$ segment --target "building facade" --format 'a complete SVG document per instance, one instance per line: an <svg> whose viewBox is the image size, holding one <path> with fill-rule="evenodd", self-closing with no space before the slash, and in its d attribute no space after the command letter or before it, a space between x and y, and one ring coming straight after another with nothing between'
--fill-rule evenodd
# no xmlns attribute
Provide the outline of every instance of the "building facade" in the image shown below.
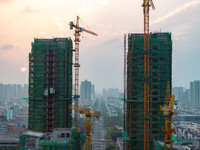
<svg viewBox="0 0 200 150"><path fill-rule="evenodd" d="M200 108L200 81L199 80L195 80L197 81L190 82L190 94L191 106L196 108Z"/></svg>
<svg viewBox="0 0 200 150"><path fill-rule="evenodd" d="M29 55L29 110L28 129L30 130L46 132L47 131L51 131L55 128L71 128L72 124L72 116L71 111L68 106L72 104L72 40L69 38L57 38L53 39L34 39L32 46L31 52Z"/></svg>
<svg viewBox="0 0 200 150"><path fill-rule="evenodd" d="M92 85L90 81L84 80L86 81L82 81L80 87L80 100L81 104L86 105L91 101L91 85Z"/></svg>
<svg viewBox="0 0 200 150"><path fill-rule="evenodd" d="M0 83L0 98L3 98L3 85L4 84Z"/></svg>
<svg viewBox="0 0 200 150"><path fill-rule="evenodd" d="M91 88L91 100L94 101L95 101L95 87L92 83Z"/></svg>
<svg viewBox="0 0 200 150"><path fill-rule="evenodd" d="M171 33L149 33L150 44L149 61L150 62L149 75L150 76L149 81L149 109L150 117L148 118L144 118L144 81L145 83L144 74L144 34L128 34L128 45L127 68L127 95L126 120L126 129L127 133L131 140L127 141L127 149L134 150L144 150L144 120L149 119L149 150L154 150L154 145L153 143L154 139L164 141L164 133L162 130L164 126L164 117L160 109L160 105L163 105L165 101L167 82L169 81L171 86L172 74L172 46Z"/></svg>
<svg viewBox="0 0 200 150"><path fill-rule="evenodd" d="M184 104L188 106L189 107L191 107L190 92L190 89L186 89L184 92L183 96L183 100Z"/></svg>
<svg viewBox="0 0 200 150"><path fill-rule="evenodd" d="M13 106L7 109L6 112L6 120L11 120L15 118L17 118L17 117L20 113L20 109L18 105L14 105L16 106Z"/></svg>
<svg viewBox="0 0 200 150"><path fill-rule="evenodd" d="M183 101L184 95L183 87L174 87L172 90L172 94L176 95L175 96L175 101L176 99L179 103L183 103L184 99Z"/></svg>

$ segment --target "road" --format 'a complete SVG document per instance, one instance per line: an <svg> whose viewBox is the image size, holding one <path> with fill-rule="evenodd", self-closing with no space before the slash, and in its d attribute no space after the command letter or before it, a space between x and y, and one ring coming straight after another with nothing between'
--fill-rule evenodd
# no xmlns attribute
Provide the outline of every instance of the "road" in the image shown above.
<svg viewBox="0 0 200 150"><path fill-rule="evenodd" d="M105 138L106 132L103 120L103 117L100 117L99 121L95 120L94 124L93 122L92 135L92 140L91 142L92 150L105 150L106 148L106 143ZM98 111L102 110L101 107L100 103L99 101L98 110Z"/></svg>

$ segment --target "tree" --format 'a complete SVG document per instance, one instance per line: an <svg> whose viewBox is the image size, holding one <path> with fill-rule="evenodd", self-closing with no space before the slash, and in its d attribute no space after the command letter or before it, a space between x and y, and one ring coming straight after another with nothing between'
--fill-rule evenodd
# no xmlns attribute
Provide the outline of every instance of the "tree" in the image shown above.
<svg viewBox="0 0 200 150"><path fill-rule="evenodd" d="M107 142L107 145L106 150L115 150L116 149L114 143L112 141L108 141L110 142Z"/></svg>

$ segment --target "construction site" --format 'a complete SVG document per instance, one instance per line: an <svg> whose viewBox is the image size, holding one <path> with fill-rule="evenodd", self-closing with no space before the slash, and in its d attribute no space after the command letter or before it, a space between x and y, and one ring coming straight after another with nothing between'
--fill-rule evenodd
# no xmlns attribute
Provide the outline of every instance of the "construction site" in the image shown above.
<svg viewBox="0 0 200 150"><path fill-rule="evenodd" d="M89 150L96 146L91 146L92 133L91 135L92 123L91 118L95 116L97 123L102 114L98 111L93 111L92 109L79 106L79 70L80 66L79 61L79 48L81 32L85 32L94 36L98 36L98 34L80 26L79 21L80 18L77 15L76 22L69 22L70 29L74 31L74 45L71 38L35 39L32 45L31 53L29 55L29 105L28 130L23 132L20 137L20 143L17 148L21 150L80 150L78 149ZM123 144L123 150L163 150L182 149L182 147L173 147L173 141L172 137L174 130L172 126L172 118L175 113L173 109L174 101L174 97L172 93L172 40L171 33L167 32L161 32L149 33L149 13L150 7L155 8L152 0L144 0L142 5L144 17L144 33L129 33L127 40L125 34L124 45L124 95L123 99L124 107L124 124L122 132L123 140L119 143ZM85 130L85 134L80 136L79 119L79 114L83 114L86 119ZM72 93L72 80L74 84L74 96ZM84 138L85 143L81 146L81 138ZM128 44L128 48L126 48L126 41ZM73 52L75 56L73 61Z"/></svg>

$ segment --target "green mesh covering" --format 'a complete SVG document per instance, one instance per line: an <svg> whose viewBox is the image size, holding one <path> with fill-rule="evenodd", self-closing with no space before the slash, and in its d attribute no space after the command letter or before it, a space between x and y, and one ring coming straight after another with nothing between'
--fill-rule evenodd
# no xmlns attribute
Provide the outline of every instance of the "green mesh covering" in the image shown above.
<svg viewBox="0 0 200 150"><path fill-rule="evenodd" d="M149 136L149 149L152 150L154 146L153 139L156 138L162 141L164 140L164 133L161 128L164 127L164 122L165 120L160 109L160 105L164 104L165 100L167 81L171 84L172 76L172 48L171 33L157 33L149 35L150 39L149 57L150 69L150 77L149 81L150 85L149 90L150 97L149 106L150 118L144 118L144 81L146 80L144 77L144 34L129 34L128 39L128 46L127 69L127 99L124 100L127 102L127 112L126 121L128 137L132 138L127 145L127 149L136 150L144 150L144 119L149 119Z"/></svg>
<svg viewBox="0 0 200 150"><path fill-rule="evenodd" d="M154 142L155 150L164 150L164 146L163 146L158 143L158 141L154 140Z"/></svg>
<svg viewBox="0 0 200 150"><path fill-rule="evenodd" d="M71 110L68 109L69 105L72 104L72 40L69 38L58 38L54 39L34 39L32 46L31 52L29 55L29 112L28 129L30 130L46 132L46 105L44 93L45 92L46 78L47 66L46 68L47 62L47 55L48 55L47 51L55 51L55 88L54 111L54 128L71 128L72 124Z"/></svg>
<svg viewBox="0 0 200 150"><path fill-rule="evenodd" d="M39 150L72 150L72 148L71 141L57 140L40 140L39 145Z"/></svg>
<svg viewBox="0 0 200 150"><path fill-rule="evenodd" d="M19 139L19 145L17 145L17 150L27 150L31 148L29 147L25 147L26 140L26 136L20 136Z"/></svg>

